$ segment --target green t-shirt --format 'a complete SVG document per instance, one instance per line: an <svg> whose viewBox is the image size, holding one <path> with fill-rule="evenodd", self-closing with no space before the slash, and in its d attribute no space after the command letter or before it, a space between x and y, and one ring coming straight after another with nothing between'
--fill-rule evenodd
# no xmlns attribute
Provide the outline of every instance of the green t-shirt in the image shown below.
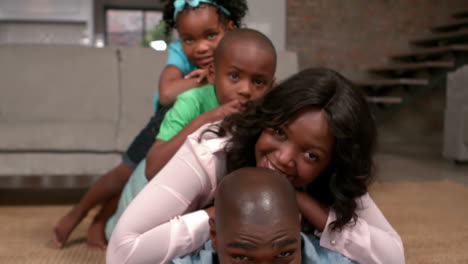
<svg viewBox="0 0 468 264"><path fill-rule="evenodd" d="M156 138L164 141L168 141L178 133L195 118L201 114L211 110L219 106L215 91L215 87L211 83L204 86L191 89L179 95L176 100L172 108L167 112L163 121L160 127L159 133Z"/></svg>

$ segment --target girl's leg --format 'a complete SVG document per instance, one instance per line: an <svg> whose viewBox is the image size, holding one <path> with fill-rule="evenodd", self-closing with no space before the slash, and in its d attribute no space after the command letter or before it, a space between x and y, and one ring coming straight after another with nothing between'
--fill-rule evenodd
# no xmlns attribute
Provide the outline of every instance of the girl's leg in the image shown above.
<svg viewBox="0 0 468 264"><path fill-rule="evenodd" d="M60 219L54 227L52 237L53 241L58 248L62 248L71 233L74 229L94 206L110 199L114 196L119 195L133 170L128 167L123 163L120 164L98 179L98 180L86 193L79 203Z"/></svg>
<svg viewBox="0 0 468 264"><path fill-rule="evenodd" d="M107 240L105 234L105 227L108 220L115 212L119 201L120 195L116 195L108 201L104 203L98 214L95 217L88 231L87 244L89 248L94 249L102 250L106 250L107 246Z"/></svg>
<svg viewBox="0 0 468 264"><path fill-rule="evenodd" d="M70 211L58 221L53 230L52 238L57 247L61 248L67 240L69 236L74 229L94 206L108 200L115 195L120 194L124 186L131 174L133 170L137 165L146 155L149 149L154 142L160 124L166 111L161 109L160 114L153 115L146 126L140 132L135 138L123 156L123 161L116 167L101 177L88 191L78 204Z"/></svg>

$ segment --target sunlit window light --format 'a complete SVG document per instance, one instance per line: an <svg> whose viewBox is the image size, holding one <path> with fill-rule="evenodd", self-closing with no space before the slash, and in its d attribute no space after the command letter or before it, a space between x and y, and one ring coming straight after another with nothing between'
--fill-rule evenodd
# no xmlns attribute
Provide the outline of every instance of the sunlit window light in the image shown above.
<svg viewBox="0 0 468 264"><path fill-rule="evenodd" d="M95 47L100 48L104 47L104 41L101 39L96 39L95 43Z"/></svg>
<svg viewBox="0 0 468 264"><path fill-rule="evenodd" d="M167 45L165 41L161 40L158 40L150 42L150 46L154 49L158 51L165 51L167 47Z"/></svg>

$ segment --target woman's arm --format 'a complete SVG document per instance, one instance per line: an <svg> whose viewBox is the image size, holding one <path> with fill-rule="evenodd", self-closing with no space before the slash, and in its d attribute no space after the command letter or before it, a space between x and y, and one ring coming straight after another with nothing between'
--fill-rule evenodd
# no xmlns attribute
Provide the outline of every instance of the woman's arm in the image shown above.
<svg viewBox="0 0 468 264"><path fill-rule="evenodd" d="M233 113L238 111L240 103L236 100L234 100L225 104L215 108L196 117L180 130L177 134L167 141L157 139L148 152L146 159L146 165L145 174L148 180L151 180L168 162L182 145L188 136L204 125L210 123L220 120Z"/></svg>
<svg viewBox="0 0 468 264"><path fill-rule="evenodd" d="M154 143L148 152L146 159L146 165L145 174L148 180L151 180L167 163L174 155L184 142L189 135L206 123L199 117L193 120L178 133L172 138L168 141L158 140Z"/></svg>
<svg viewBox="0 0 468 264"><path fill-rule="evenodd" d="M203 81L199 81L198 75L195 75L191 73L189 74L189 78L185 78L181 70L173 65L167 65L162 72L159 81L159 98L160 104L165 106L170 105L174 103L178 95L189 89L200 86L201 86L207 83ZM200 71L200 69L193 71Z"/></svg>
<svg viewBox="0 0 468 264"><path fill-rule="evenodd" d="M302 215L309 223L313 225L315 229L319 231L323 231L327 223L328 215L329 210L305 192L300 191L296 191L296 196L298 203L299 209Z"/></svg>
<svg viewBox="0 0 468 264"><path fill-rule="evenodd" d="M392 227L370 197L368 193L357 200L358 204L357 214L358 218L355 225L349 224L345 226L342 230L332 231L330 224L337 218L334 211L330 210L327 222L324 230L321 236L320 243L321 246L338 252L360 263L405 263L403 244L399 235Z"/></svg>
<svg viewBox="0 0 468 264"><path fill-rule="evenodd" d="M193 211L203 206L200 201L208 196L213 188L210 179L210 175L215 173L216 168L210 168L205 165L216 161L214 156L200 145L191 144L192 140L187 140L174 157L161 171L137 196L132 202L121 217L112 234L107 253L107 263L164 263L173 258L184 255L193 251L200 247L209 236L208 217L207 213L203 210L188 214L184 214Z"/></svg>

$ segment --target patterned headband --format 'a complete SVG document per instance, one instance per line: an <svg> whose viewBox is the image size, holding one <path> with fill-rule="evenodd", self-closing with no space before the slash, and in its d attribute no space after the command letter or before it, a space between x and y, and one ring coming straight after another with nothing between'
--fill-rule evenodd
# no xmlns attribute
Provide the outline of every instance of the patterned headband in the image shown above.
<svg viewBox="0 0 468 264"><path fill-rule="evenodd" d="M174 21L176 21L177 15L185 9L186 4L194 8L199 6L199 4L203 3L208 4L214 6L220 10L228 16L232 15L231 14L227 9L219 5L212 1L208 0L178 0L174 1L174 9L175 7L174 16Z"/></svg>

